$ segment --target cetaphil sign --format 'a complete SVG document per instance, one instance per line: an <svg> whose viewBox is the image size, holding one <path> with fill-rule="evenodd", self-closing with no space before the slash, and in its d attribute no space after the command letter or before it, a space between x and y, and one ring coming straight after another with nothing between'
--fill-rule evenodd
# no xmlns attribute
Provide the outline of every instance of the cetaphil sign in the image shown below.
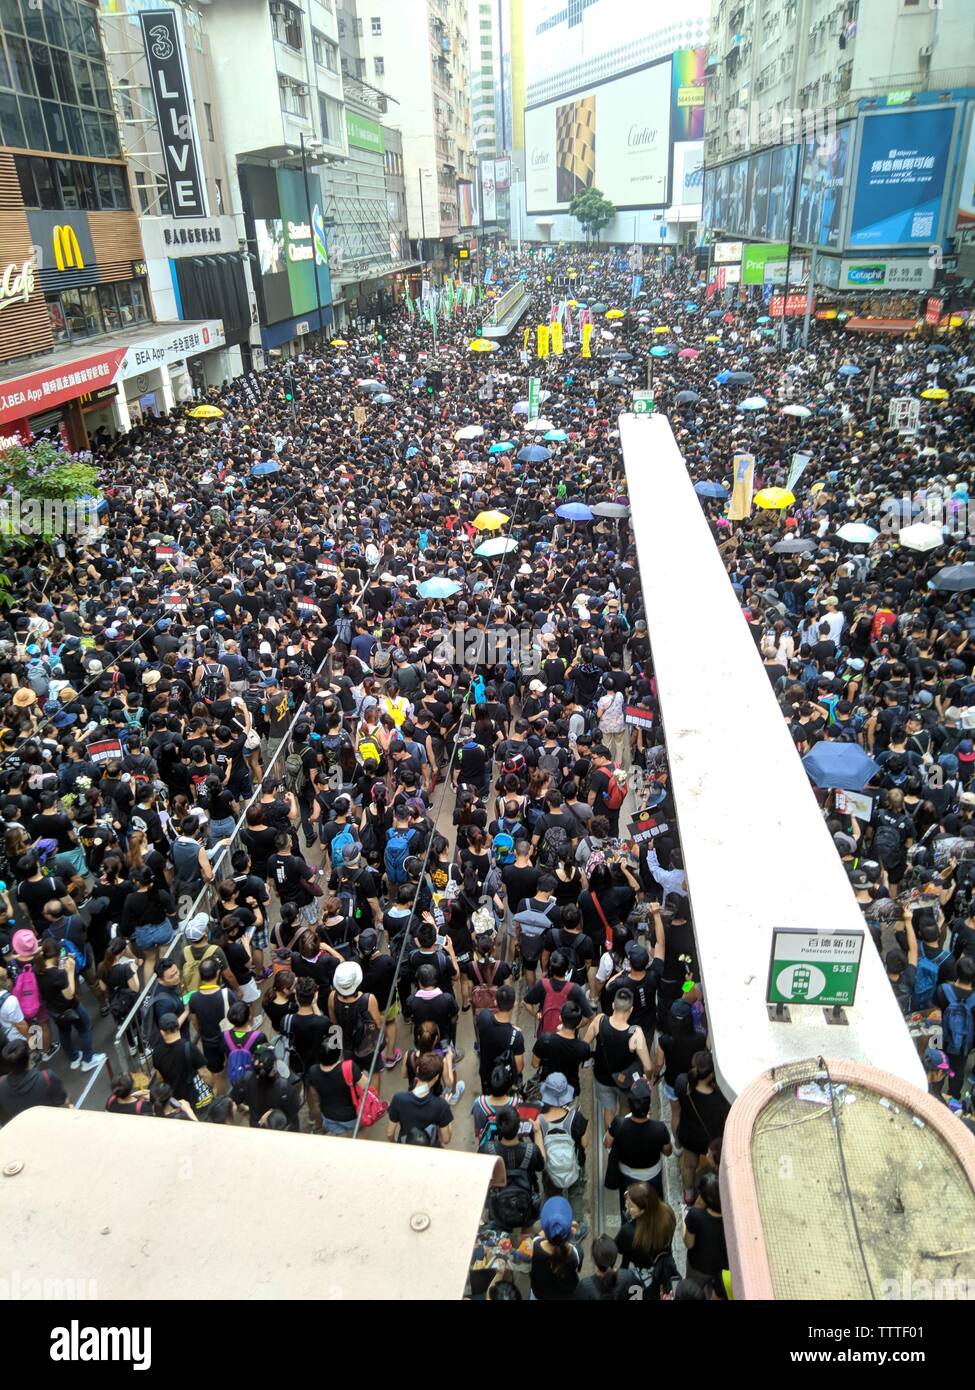
<svg viewBox="0 0 975 1390"><path fill-rule="evenodd" d="M33 292L35 281L33 260L29 257L21 266L14 262L7 265L0 276L0 312L11 305L19 303L26 303Z"/></svg>
<svg viewBox="0 0 975 1390"><path fill-rule="evenodd" d="M178 11L168 10L143 10L139 15L170 192L174 218L203 218L208 216L205 182L202 176L199 154L199 144L186 69Z"/></svg>
<svg viewBox="0 0 975 1390"><path fill-rule="evenodd" d="M838 288L866 290L886 289L927 291L934 286L934 264L926 257L901 257L897 258L845 259L840 263Z"/></svg>

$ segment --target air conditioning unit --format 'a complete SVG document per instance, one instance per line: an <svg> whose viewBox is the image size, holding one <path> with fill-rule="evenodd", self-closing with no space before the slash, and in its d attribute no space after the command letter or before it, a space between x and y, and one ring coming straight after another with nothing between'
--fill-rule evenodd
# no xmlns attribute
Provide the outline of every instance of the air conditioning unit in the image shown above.
<svg viewBox="0 0 975 1390"><path fill-rule="evenodd" d="M307 335L310 331L310 325L309 321L301 321L295 324L295 331L297 336L302 336Z"/></svg>
<svg viewBox="0 0 975 1390"><path fill-rule="evenodd" d="M930 59L934 50L934 44L923 45L919 50L919 59L924 60Z"/></svg>

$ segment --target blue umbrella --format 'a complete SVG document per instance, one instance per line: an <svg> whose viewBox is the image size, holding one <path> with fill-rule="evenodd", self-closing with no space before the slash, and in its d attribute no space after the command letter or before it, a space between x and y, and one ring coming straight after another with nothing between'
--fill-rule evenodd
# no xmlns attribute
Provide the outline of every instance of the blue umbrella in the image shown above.
<svg viewBox="0 0 975 1390"><path fill-rule="evenodd" d="M861 374L861 368L854 364L848 363L840 366L837 370L837 375L850 376Z"/></svg>
<svg viewBox="0 0 975 1390"><path fill-rule="evenodd" d="M494 455L509 451L515 448L515 444L510 441L502 441L491 445L489 449L489 454Z"/></svg>
<svg viewBox="0 0 975 1390"><path fill-rule="evenodd" d="M523 447L516 456L519 461L529 463L537 463L547 461L551 455L549 450L537 445Z"/></svg>
<svg viewBox="0 0 975 1390"><path fill-rule="evenodd" d="M656 358L662 358L671 355L673 349L665 346L656 346L650 349L650 355Z"/></svg>
<svg viewBox="0 0 975 1390"><path fill-rule="evenodd" d="M693 301L685 301L685 311L690 313L699 311L699 305Z"/></svg>
<svg viewBox="0 0 975 1390"><path fill-rule="evenodd" d="M572 502L559 506L556 510L556 515L568 520L580 522L587 522L592 520L594 515L591 509L582 503Z"/></svg>
<svg viewBox="0 0 975 1390"><path fill-rule="evenodd" d="M714 379L715 383L719 385L727 384L730 380L732 375L731 371L726 369L716 375Z"/></svg>
<svg viewBox="0 0 975 1390"><path fill-rule="evenodd" d="M425 386L426 382L425 376L421 376L413 381L411 385L415 388L419 388Z"/></svg>
<svg viewBox="0 0 975 1390"><path fill-rule="evenodd" d="M767 315L761 315L755 320L759 324L765 324L770 322L770 317Z"/></svg>
<svg viewBox="0 0 975 1390"><path fill-rule="evenodd" d="M705 480L694 485L694 490L699 496L710 499L721 500L727 499L729 495L728 491L721 483Z"/></svg>
<svg viewBox="0 0 975 1390"><path fill-rule="evenodd" d="M250 476L255 477L261 477L277 473L280 469L280 464L274 461L266 461L255 464L251 470Z"/></svg>
<svg viewBox="0 0 975 1390"><path fill-rule="evenodd" d="M543 439L550 442L565 442L569 439L566 432L562 430L553 430L544 434Z"/></svg>
<svg viewBox="0 0 975 1390"><path fill-rule="evenodd" d="M435 577L425 581L418 586L417 594L424 599L438 599L449 598L460 591L462 585L444 577Z"/></svg>
<svg viewBox="0 0 975 1390"><path fill-rule="evenodd" d="M880 770L879 765L856 743L821 742L802 758L802 763L814 784L825 789L841 788L846 790L861 791Z"/></svg>
<svg viewBox="0 0 975 1390"><path fill-rule="evenodd" d="M419 453L419 449L414 446L410 446L406 451L406 459L408 460L413 457Z"/></svg>
<svg viewBox="0 0 975 1390"><path fill-rule="evenodd" d="M393 397L387 393L377 393L372 396L375 404L387 405L393 403Z"/></svg>
<svg viewBox="0 0 975 1390"><path fill-rule="evenodd" d="M710 319L719 319L723 317L724 311L720 309L715 309L707 312L707 317Z"/></svg>

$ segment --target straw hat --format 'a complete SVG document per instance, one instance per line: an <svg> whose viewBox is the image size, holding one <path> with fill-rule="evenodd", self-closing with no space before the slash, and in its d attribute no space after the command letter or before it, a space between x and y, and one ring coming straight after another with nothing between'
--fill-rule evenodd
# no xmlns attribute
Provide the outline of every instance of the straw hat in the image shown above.
<svg viewBox="0 0 975 1390"><path fill-rule="evenodd" d="M36 693L30 687L22 687L17 689L14 694L12 704L19 709L26 709L34 705L37 699Z"/></svg>

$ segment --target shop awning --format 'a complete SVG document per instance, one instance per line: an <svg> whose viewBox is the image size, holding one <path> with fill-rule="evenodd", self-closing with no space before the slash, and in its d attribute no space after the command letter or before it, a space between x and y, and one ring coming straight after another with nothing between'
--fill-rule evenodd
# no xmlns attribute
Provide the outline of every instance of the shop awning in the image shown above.
<svg viewBox="0 0 975 1390"><path fill-rule="evenodd" d="M847 331L892 335L905 334L915 331L916 327L916 319L872 318L854 316L847 320L845 327Z"/></svg>

